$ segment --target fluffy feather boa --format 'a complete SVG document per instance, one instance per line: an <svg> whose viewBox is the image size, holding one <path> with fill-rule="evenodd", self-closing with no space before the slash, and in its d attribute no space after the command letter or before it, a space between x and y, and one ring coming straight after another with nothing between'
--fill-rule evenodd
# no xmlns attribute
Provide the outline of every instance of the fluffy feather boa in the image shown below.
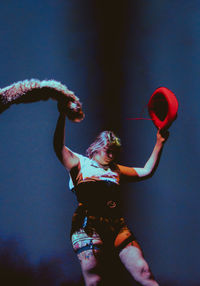
<svg viewBox="0 0 200 286"><path fill-rule="evenodd" d="M47 100L51 98L58 101L58 108L60 112L64 112L69 119L75 122L79 122L84 118L84 114L82 110L82 106L80 102L78 97L64 85L58 81L52 80L42 80L42 81L35 79L26 80L17 82L10 85L0 90L0 113L1 113L8 108L13 104L26 103L38 101L43 100Z"/></svg>

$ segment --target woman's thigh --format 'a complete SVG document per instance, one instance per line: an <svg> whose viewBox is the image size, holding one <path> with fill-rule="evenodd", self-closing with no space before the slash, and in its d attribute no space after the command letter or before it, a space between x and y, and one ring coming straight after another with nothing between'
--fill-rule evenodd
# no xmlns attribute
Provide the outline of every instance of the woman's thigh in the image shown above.
<svg viewBox="0 0 200 286"><path fill-rule="evenodd" d="M75 251L80 262L81 267L84 279L87 286L92 285L100 285L102 278L101 251L102 253L102 241L97 233L92 233L94 234L90 236L82 229L73 234L72 237L72 243L74 251Z"/></svg>

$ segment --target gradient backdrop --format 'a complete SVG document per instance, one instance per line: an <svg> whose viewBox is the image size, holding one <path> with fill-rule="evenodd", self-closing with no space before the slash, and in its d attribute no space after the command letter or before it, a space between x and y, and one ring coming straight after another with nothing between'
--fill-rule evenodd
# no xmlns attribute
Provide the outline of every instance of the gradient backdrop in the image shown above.
<svg viewBox="0 0 200 286"><path fill-rule="evenodd" d="M33 78L58 80L65 84L81 98L86 117L79 125L66 121L66 145L76 152L83 153L99 132L106 129L112 129L121 137L123 146L121 163L130 166L143 166L152 151L156 138L156 129L150 120L128 120L132 117L149 117L146 106L153 91L160 86L166 86L176 94L180 104L178 118L170 129L170 137L165 146L158 170L152 178L144 182L129 184L123 187L123 199L125 216L139 241L152 270L162 286L200 286L199 256L200 227L199 192L200 92L200 2L196 0L186 1L155 0L121 1L119 5L116 1L78 0L19 0L0 1L0 22L0 86L4 87L16 81ZM53 149L52 140L58 114L55 101L50 101L28 104L14 105L0 116L0 280L6 279L3 285L43 285L82 285L82 278L78 261L73 252L69 239L71 218L76 205L75 196L68 190L68 175L57 159Z"/></svg>

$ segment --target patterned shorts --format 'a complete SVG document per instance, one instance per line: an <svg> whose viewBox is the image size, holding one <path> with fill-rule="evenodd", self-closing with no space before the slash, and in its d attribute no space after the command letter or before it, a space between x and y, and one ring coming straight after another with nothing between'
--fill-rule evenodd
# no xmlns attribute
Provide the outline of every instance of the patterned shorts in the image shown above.
<svg viewBox="0 0 200 286"><path fill-rule="evenodd" d="M102 248L106 248L113 249L118 253L131 242L135 241L136 243L136 238L126 225L123 218L120 218L114 221L116 222L111 224L110 219L93 217L93 221L89 216L88 224L76 231L72 233L71 238L72 244L74 251L78 254L86 250L90 249L94 249L98 250Z"/></svg>

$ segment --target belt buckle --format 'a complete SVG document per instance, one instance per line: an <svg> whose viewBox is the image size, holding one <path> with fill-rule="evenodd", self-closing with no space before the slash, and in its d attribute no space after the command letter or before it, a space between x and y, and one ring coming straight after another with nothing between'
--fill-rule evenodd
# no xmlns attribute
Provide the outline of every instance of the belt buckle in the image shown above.
<svg viewBox="0 0 200 286"><path fill-rule="evenodd" d="M117 204L116 203L115 201L110 200L107 202L107 206L110 208L115 208Z"/></svg>

